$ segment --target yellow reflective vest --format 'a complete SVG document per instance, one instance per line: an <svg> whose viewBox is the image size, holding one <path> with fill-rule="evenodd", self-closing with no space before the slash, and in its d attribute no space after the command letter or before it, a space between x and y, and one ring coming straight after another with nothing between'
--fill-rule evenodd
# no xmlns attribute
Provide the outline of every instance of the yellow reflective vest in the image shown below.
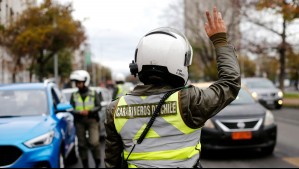
<svg viewBox="0 0 299 169"><path fill-rule="evenodd" d="M201 146L199 142L200 140L201 129L193 129L188 127L184 122L181 116L182 113L179 98L179 91L173 94L166 100L161 109L160 114L157 118L141 144L137 144L134 149L128 160L128 167L131 168L139 167L144 168L154 167L165 168L163 167L171 168L175 168L179 167L190 168L195 164L199 157ZM114 113L114 122L117 131L121 137L124 144L124 158L126 160L132 148L142 133L161 99L164 95L163 93L159 95L145 96L137 96L127 95L120 98Z"/></svg>
<svg viewBox="0 0 299 169"><path fill-rule="evenodd" d="M122 96L125 96L129 91L128 87L127 87L123 84L118 84L117 86L118 90L117 93L116 98L118 98Z"/></svg>
<svg viewBox="0 0 299 169"><path fill-rule="evenodd" d="M83 100L79 92L74 93L74 97L72 98L74 98L75 106L75 110L79 111L88 110L92 110L95 106L95 93L96 95L95 91L89 91L89 93L86 97L85 100Z"/></svg>

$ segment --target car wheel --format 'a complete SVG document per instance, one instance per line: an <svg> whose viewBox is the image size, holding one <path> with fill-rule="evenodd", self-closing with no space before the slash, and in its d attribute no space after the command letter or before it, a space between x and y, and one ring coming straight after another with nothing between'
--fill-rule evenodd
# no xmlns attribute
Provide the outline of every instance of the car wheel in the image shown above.
<svg viewBox="0 0 299 169"><path fill-rule="evenodd" d="M267 147L261 148L261 151L263 155L267 156L272 154L274 150L275 146L271 146Z"/></svg>

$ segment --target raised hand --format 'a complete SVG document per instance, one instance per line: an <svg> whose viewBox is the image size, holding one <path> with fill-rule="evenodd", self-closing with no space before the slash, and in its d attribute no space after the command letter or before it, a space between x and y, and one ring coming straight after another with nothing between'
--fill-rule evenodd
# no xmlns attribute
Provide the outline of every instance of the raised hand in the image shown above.
<svg viewBox="0 0 299 169"><path fill-rule="evenodd" d="M218 12L216 7L214 7L213 10L213 18L208 10L207 12L206 10L206 14L208 22L205 24L205 28L206 32L209 37L213 36L214 34L221 33L226 33L226 26L223 19L222 20L222 16L220 12Z"/></svg>

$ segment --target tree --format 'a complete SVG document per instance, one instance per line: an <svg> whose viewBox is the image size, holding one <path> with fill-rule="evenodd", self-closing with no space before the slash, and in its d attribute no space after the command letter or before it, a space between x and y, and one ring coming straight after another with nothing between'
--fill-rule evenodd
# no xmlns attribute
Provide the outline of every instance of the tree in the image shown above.
<svg viewBox="0 0 299 169"><path fill-rule="evenodd" d="M239 62L241 70L241 73L243 77L251 77L255 76L256 70L256 63L247 57L245 56L239 56Z"/></svg>
<svg viewBox="0 0 299 169"><path fill-rule="evenodd" d="M13 22L1 32L1 44L8 49L14 58L16 67L15 70L22 65L22 60L31 60L31 65L26 67L32 71L35 64L39 66L38 75L40 82L46 75L46 71L45 66L55 54L65 49L73 50L77 49L86 38L84 29L80 21L75 20L72 16L73 9L71 4L63 5L55 3L51 0L46 0L39 6L33 6L24 11L15 22Z"/></svg>
<svg viewBox="0 0 299 169"><path fill-rule="evenodd" d="M290 37L295 35L293 34L288 34L287 30L296 19L299 18L299 0L258 0L260 1L254 0L247 0L247 6L242 10L244 15L248 21L256 25L269 33L273 33L267 38L263 38L265 39L258 42L255 38L253 43L251 40L251 44L254 44L254 46L259 46L259 49L267 50L271 49L276 50L279 56L280 69L279 80L280 88L284 91L284 84L286 64L286 54L288 47L292 47L291 42L286 40ZM252 7L260 11L260 15L253 14L254 9L248 10ZM275 37L279 37L281 42L273 41L268 40L271 39L275 39ZM264 16L275 16L271 19L274 19L269 21L269 17L267 18ZM262 39L259 36L258 39ZM277 26L280 25L280 27Z"/></svg>
<svg viewBox="0 0 299 169"><path fill-rule="evenodd" d="M298 90L299 74L299 53L295 53L294 51L288 51L287 60L287 66L290 73L290 79L294 82L295 88L296 89Z"/></svg>
<svg viewBox="0 0 299 169"><path fill-rule="evenodd" d="M215 64L216 57L214 48L206 34L204 30L204 24L206 21L205 10L212 10L213 6L217 6L222 15L226 22L228 29L228 35L229 41L233 43L239 52L240 47L239 40L241 35L239 29L240 16L239 11L241 3L237 0L232 0L228 1L218 0L201 1L195 0L188 0L186 1L181 1L177 4L172 4L169 8L165 17L171 27L174 27L180 30L184 30L186 35L190 42L193 48L194 57L193 58L193 64L190 66L189 73L190 80L195 81L200 79L213 80L217 79L217 71L211 69L216 69ZM181 22L176 21L182 17ZM184 23L182 27L181 23Z"/></svg>
<svg viewBox="0 0 299 169"><path fill-rule="evenodd" d="M68 79L72 71L72 60L73 52L70 50L64 49L66 50L59 51L58 54L58 71L61 79L63 79L60 81L64 81L64 79ZM45 75L48 76L52 75L53 78L54 74L54 64L51 63L54 63L54 58L52 58L48 60L50 64L46 64L44 68L45 70ZM40 68L41 65L37 64L36 64L34 68L35 74L39 76L40 76L39 72Z"/></svg>
<svg viewBox="0 0 299 169"><path fill-rule="evenodd" d="M277 80L277 71L279 68L279 59L278 59L274 57L270 57L266 55L264 55L260 57L255 61L258 62L259 62L260 71L261 75L259 76L262 76L267 75L265 76L274 82Z"/></svg>

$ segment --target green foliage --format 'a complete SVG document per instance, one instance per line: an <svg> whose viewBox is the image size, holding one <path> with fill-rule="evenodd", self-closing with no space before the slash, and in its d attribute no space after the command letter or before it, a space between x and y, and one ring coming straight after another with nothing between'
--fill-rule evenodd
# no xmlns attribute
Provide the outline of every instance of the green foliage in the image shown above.
<svg viewBox="0 0 299 169"><path fill-rule="evenodd" d="M72 69L72 56L73 54L71 50L66 50L58 52L58 66L59 64L58 70L60 77L63 79L69 78L70 73L71 75ZM45 74L54 76L54 57L50 59L49 60L47 64L46 64L44 68L45 70ZM39 64L38 64L36 65L35 66L34 71L36 75L41 75L39 74L40 66Z"/></svg>
<svg viewBox="0 0 299 169"><path fill-rule="evenodd" d="M215 53L213 45L210 44L212 43L207 43L201 42L203 43L194 43L192 44L193 52L193 62L191 66L189 68L189 76L191 81L206 80L213 80L218 77L217 72L217 67L215 59Z"/></svg>
<svg viewBox="0 0 299 169"><path fill-rule="evenodd" d="M297 93L284 93L284 98L293 99L299 99L299 94Z"/></svg>
<svg viewBox="0 0 299 169"><path fill-rule="evenodd" d="M200 62L199 57L195 57L194 56L193 61L192 65L189 68L189 79L192 81L197 81L202 78L203 74L202 68L198 65L200 65Z"/></svg>
<svg viewBox="0 0 299 169"><path fill-rule="evenodd" d="M256 2L256 8L259 10L268 10L274 12L279 15L282 16L282 30L283 31L279 32L272 28L267 25L262 24L258 22L258 25L263 27L281 37L281 43L276 47L280 58L280 73L279 77L280 89L284 91L284 81L286 77L285 75L286 71L285 72L286 66L286 53L289 47L291 48L287 41L289 34L287 33L288 27L291 23L294 23L295 19L299 18L299 4L298 0L270 0L272 1L266 0L261 0ZM277 23L279 23L279 19L277 19Z"/></svg>
<svg viewBox="0 0 299 169"><path fill-rule="evenodd" d="M256 63L248 58L249 57L240 56L239 59L239 64L241 69L241 73L244 75L246 76L244 77L251 77L255 76L256 68Z"/></svg>
<svg viewBox="0 0 299 169"><path fill-rule="evenodd" d="M259 0L258 4L257 5L257 9L261 9L268 8L275 10L277 14L282 14L284 19L288 21L291 21L297 18L299 18L299 4L298 0L289 0L291 1L283 0Z"/></svg>
<svg viewBox="0 0 299 169"><path fill-rule="evenodd" d="M205 74L204 79L207 81L214 81L218 80L218 76L217 65L216 60L213 60L209 65L204 68L204 76Z"/></svg>
<svg viewBox="0 0 299 169"><path fill-rule="evenodd" d="M268 78L273 81L277 80L277 71L279 68L279 61L278 59L266 56L260 56L257 60L258 63L259 61L260 68L260 72L266 73Z"/></svg>
<svg viewBox="0 0 299 169"><path fill-rule="evenodd" d="M290 79L293 80L298 81L299 79L299 54L292 52L294 51L289 51L287 57L287 66L289 70L290 75Z"/></svg>

